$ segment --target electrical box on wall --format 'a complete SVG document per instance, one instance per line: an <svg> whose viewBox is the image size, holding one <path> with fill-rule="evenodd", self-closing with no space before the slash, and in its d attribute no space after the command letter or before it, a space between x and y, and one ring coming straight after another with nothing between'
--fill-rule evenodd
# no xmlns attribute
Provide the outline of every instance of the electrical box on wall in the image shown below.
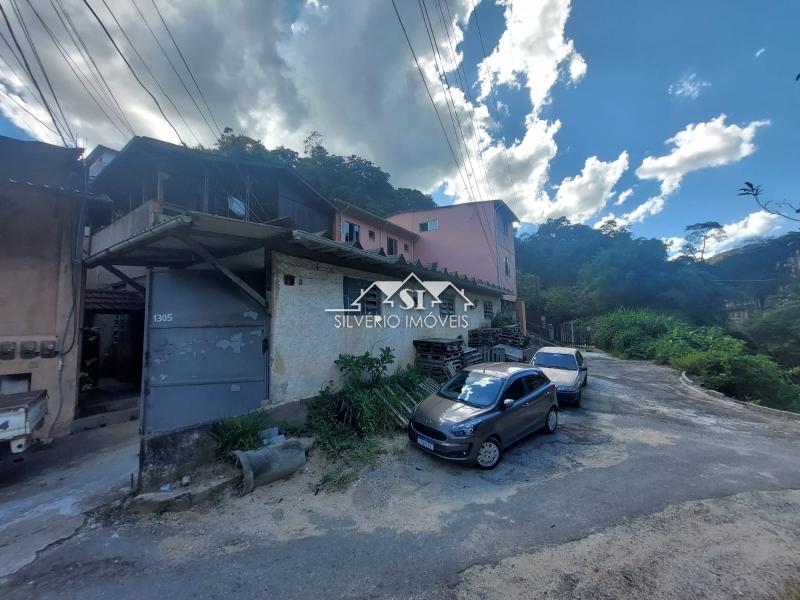
<svg viewBox="0 0 800 600"><path fill-rule="evenodd" d="M2 342L0 345L0 359L5 360L10 360L15 358L16 354L16 342Z"/></svg>
<svg viewBox="0 0 800 600"><path fill-rule="evenodd" d="M28 359L35 358L38 354L38 345L36 341L24 341L20 343L20 358Z"/></svg>
<svg viewBox="0 0 800 600"><path fill-rule="evenodd" d="M39 353L42 358L51 358L57 355L56 348L56 343L54 339L50 341L42 341L40 344L40 351Z"/></svg>

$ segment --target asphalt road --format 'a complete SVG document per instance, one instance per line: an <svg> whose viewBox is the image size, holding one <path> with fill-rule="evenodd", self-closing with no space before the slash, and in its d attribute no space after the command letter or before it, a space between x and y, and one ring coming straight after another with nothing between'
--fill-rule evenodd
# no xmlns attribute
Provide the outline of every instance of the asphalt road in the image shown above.
<svg viewBox="0 0 800 600"><path fill-rule="evenodd" d="M83 527L75 536L41 553L37 560L0 584L1 598L319 598L447 598L536 597L545 588L549 597L597 597L603 575L612 571L611 560L646 554L651 569L665 564L680 572L681 587L675 589L662 574L626 566L610 583L601 583L609 598L625 594L608 592L619 578L634 596L693 596L713 583L722 598L730 592L772 595L795 564L800 574L800 544L800 497L790 490L800 490L800 421L758 413L730 402L710 399L682 387L673 371L647 363L621 361L599 354L588 354L589 382L581 409L564 409L556 436L535 435L509 450L498 468L488 473L447 464L410 447L404 437L393 441L386 456L343 494L314 494L313 485L324 467L318 458L291 479L205 509L136 521L98 521ZM714 547L748 544L760 530L774 537L761 539L760 565L747 553L718 560L706 555ZM548 563L543 553L566 553L545 579L531 565ZM570 556L582 557L586 570L569 574ZM677 569L682 553L690 553L695 570ZM765 519L777 511L783 516L766 527L750 519ZM524 592L500 590L514 580ZM739 530L723 529L736 525L733 514L742 515ZM770 573L764 565L780 565L781 573ZM741 578L749 567L755 575Z"/></svg>

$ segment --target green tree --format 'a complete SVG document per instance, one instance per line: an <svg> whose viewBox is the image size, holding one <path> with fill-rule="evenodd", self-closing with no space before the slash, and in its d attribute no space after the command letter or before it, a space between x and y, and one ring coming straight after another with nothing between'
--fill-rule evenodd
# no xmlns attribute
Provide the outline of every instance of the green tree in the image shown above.
<svg viewBox="0 0 800 600"><path fill-rule="evenodd" d="M715 221L709 221L707 222L701 222L689 225L685 227L686 237L686 241L682 247L682 251L685 255L701 262L704 260L706 250L708 242L712 240L718 242L722 241L728 237L723 226L719 223Z"/></svg>

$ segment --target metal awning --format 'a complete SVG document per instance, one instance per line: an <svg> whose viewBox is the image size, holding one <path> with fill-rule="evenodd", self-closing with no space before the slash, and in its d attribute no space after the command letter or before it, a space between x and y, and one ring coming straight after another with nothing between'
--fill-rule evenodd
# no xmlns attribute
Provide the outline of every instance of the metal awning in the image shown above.
<svg viewBox="0 0 800 600"><path fill-rule="evenodd" d="M265 301L232 273L226 265L225 259L246 254L264 248L283 252L287 254L356 269L403 277L411 273L430 280L447 279L465 289L496 295L506 294L510 291L487 282L419 262L407 262L402 255L387 256L384 252L365 250L358 245L339 242L317 235L281 226L249 222L202 213L191 212L172 217L90 256L85 261L87 268L102 266L115 271L117 266L167 267L185 268L207 262L261 302Z"/></svg>

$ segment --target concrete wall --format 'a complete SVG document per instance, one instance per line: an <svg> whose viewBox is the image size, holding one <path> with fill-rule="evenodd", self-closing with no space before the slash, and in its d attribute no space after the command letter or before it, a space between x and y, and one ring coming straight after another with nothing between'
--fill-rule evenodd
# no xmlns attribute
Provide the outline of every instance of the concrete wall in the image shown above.
<svg viewBox="0 0 800 600"><path fill-rule="evenodd" d="M492 202L478 202L396 214L388 218L393 222L420 235L415 247L415 257L426 263L437 263L439 267L481 279L514 291L505 296L506 300L516 300L515 254L512 227L509 221L506 234L503 227L503 220ZM420 224L431 219L439 219L439 228L432 231L419 231ZM505 275L505 258L508 258L510 275Z"/></svg>
<svg viewBox="0 0 800 600"><path fill-rule="evenodd" d="M467 338L467 329L487 324L483 318L482 301L490 298L498 307L500 296L477 295L467 292L467 296L478 306L464 313L461 299L457 298L457 313L467 315L468 328L454 329L440 326L432 329L399 327L395 329L335 328L335 314L325 312L325 308L343 308L343 280L345 276L373 281L393 278L389 276L329 265L272 252L272 275L270 367L270 404L279 404L316 395L325 384L340 385L340 374L334 362L341 353L359 354L370 350L376 353L380 347L392 346L397 360L392 368L406 365L414 360L413 340L418 338L441 337L453 339L460 334ZM407 311L383 305L382 316L397 315L404 320ZM284 275L294 275L294 286L284 283Z"/></svg>
<svg viewBox="0 0 800 600"><path fill-rule="evenodd" d="M47 389L49 397L48 416L40 433L43 437L48 431L62 400L62 410L54 435L67 434L70 421L74 418L77 395L79 339L73 345L74 319L80 319L82 314L82 294L79 288L77 298L73 298L73 265L71 259L71 247L74 243L79 201L34 191L0 196L0 315L0 342L17 342L17 347L14 360L0 360L0 375L23 374L30 373L32 389ZM73 346L65 356L20 358L20 345L22 341L55 342L57 348L61 349L66 329L66 346ZM82 285L83 273L79 265L75 276ZM75 309L69 327L67 321L75 301ZM63 372L59 392L59 367Z"/></svg>
<svg viewBox="0 0 800 600"><path fill-rule="evenodd" d="M157 219L160 215L160 207L157 201L149 200L92 235L90 244L89 255L94 254L122 241L146 229L157 222ZM103 289L115 283L120 283L120 279L102 267L97 267L87 271L87 289ZM146 274L146 269L142 267L118 267L122 272L135 279L143 280Z"/></svg>

